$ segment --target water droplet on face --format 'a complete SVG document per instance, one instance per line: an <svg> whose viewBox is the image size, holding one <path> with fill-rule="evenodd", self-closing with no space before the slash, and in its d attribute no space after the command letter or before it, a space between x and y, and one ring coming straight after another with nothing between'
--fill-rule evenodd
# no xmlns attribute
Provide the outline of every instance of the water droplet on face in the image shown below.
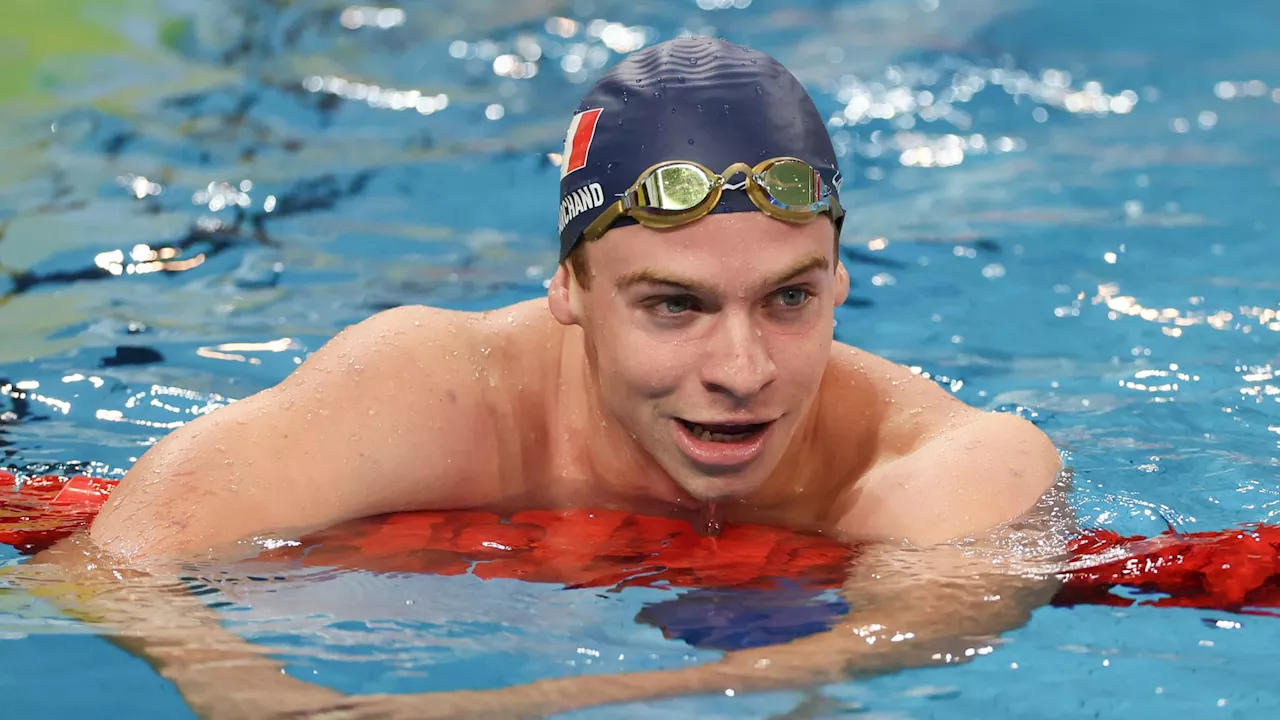
<svg viewBox="0 0 1280 720"><path fill-rule="evenodd" d="M661 97L661 93L657 91L656 90L653 94L653 95L655 98L659 98Z"/></svg>
<svg viewBox="0 0 1280 720"><path fill-rule="evenodd" d="M693 145L696 143L695 142L693 138L689 138L687 141L689 145Z"/></svg>
<svg viewBox="0 0 1280 720"><path fill-rule="evenodd" d="M690 58L689 60L690 64L697 64L698 60L697 58Z"/></svg>
<svg viewBox="0 0 1280 720"><path fill-rule="evenodd" d="M677 77L677 81L682 84L686 82L685 77L681 75Z"/></svg>
<svg viewBox="0 0 1280 720"><path fill-rule="evenodd" d="M762 95L763 93L761 86L757 85L756 84L755 89L757 95Z"/></svg>

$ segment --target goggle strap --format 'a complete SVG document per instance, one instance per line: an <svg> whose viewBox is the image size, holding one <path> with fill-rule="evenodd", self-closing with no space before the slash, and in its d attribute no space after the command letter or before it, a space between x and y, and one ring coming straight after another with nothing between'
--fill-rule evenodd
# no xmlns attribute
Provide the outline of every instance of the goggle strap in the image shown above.
<svg viewBox="0 0 1280 720"><path fill-rule="evenodd" d="M583 232L583 241L593 241L601 236L619 219L626 214L629 197L624 197L609 205Z"/></svg>

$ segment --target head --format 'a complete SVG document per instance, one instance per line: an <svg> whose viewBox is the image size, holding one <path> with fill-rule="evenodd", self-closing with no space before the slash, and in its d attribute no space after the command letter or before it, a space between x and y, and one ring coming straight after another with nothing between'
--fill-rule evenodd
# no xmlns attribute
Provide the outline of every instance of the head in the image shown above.
<svg viewBox="0 0 1280 720"><path fill-rule="evenodd" d="M695 216L659 229L609 210L649 166L668 161L692 161L718 172L737 163L750 167L770 158L795 157L811 166L830 195L838 191L838 170L824 123L798 81L770 57L719 41L699 39L668 42L629 57L591 90L571 125L562 165L562 263L549 288L550 307L558 321L583 328L591 372L604 411L626 431L683 490L703 501L747 496L772 474L811 409L830 357L835 308L848 296L848 277L837 255L841 213L836 209L803 217L763 212L741 184L746 175L736 171L718 197ZM603 216L608 225L603 234L582 232Z"/></svg>

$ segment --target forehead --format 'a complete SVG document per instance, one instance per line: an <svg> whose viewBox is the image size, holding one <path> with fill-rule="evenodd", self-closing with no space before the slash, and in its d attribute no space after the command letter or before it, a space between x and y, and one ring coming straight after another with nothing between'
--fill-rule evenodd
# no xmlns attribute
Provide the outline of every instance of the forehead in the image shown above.
<svg viewBox="0 0 1280 720"><path fill-rule="evenodd" d="M738 212L709 215L693 223L668 230L658 230L632 225L612 229L590 247L592 273L602 282L611 284L619 279L643 269L675 274L697 280L706 285L724 288L751 287L807 259L825 257L829 267L834 267L835 238L833 225L823 217L804 226L776 220L758 212Z"/></svg>

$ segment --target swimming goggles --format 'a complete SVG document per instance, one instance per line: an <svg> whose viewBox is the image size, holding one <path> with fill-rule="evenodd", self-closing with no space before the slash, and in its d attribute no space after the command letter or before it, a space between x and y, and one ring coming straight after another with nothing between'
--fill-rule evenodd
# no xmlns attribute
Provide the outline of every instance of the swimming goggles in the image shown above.
<svg viewBox="0 0 1280 720"><path fill-rule="evenodd" d="M646 227L664 229L690 223L708 214L718 203L724 190L745 189L753 204L763 212L777 219L798 224L810 223L822 214L828 214L834 222L844 216L839 201L822 179L818 171L809 164L796 158L781 157L763 161L754 167L736 162L719 175L697 162L680 160L662 162L648 168L620 199L609 207L583 231L582 240L589 242L598 239L621 217L630 217ZM727 180L739 173L745 174L745 180L731 185Z"/></svg>

